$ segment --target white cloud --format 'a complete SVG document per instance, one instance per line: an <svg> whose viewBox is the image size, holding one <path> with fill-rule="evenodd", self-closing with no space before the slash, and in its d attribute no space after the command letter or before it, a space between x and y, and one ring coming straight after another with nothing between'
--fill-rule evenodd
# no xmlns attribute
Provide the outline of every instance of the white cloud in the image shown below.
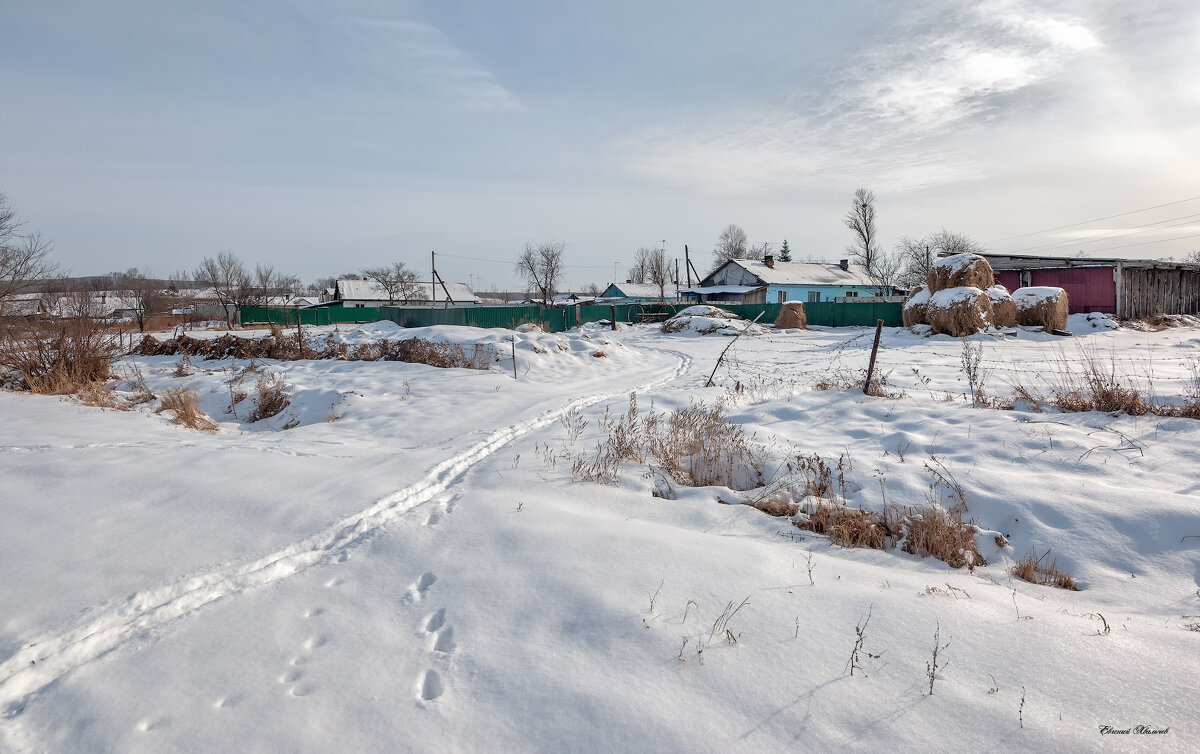
<svg viewBox="0 0 1200 754"><path fill-rule="evenodd" d="M368 44L378 45L383 51L380 63L383 67L382 74L400 78L417 75L432 94L449 98L458 104L477 110L521 112L525 109L517 97L496 80L495 76L474 62L469 55L459 48L437 27L423 22L404 19L380 19L352 18L349 24L368 35Z"/></svg>
<svg viewBox="0 0 1200 754"><path fill-rule="evenodd" d="M987 159L963 140L1002 116L1014 97L1033 86L1051 82L1082 56L1097 53L1103 46L1082 20L1016 2L985 0L963 11L957 3L934 4L898 23L889 33L890 41L845 64L840 81L816 93L817 104L797 113L740 113L704 127L635 135L622 144L632 171L664 183L704 187L722 193L750 193L807 186L814 182L847 184L865 181L882 190L910 190L978 177Z"/></svg>

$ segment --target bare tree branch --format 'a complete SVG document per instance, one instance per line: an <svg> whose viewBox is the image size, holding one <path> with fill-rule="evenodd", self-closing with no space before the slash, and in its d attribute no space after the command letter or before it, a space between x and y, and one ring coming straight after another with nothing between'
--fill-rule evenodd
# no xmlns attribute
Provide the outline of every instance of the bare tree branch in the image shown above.
<svg viewBox="0 0 1200 754"><path fill-rule="evenodd" d="M547 241L537 243L527 242L524 250L518 259L516 266L517 272L532 290L536 290L545 304L550 305L553 296L561 282L563 271L562 257L567 245L564 242Z"/></svg>

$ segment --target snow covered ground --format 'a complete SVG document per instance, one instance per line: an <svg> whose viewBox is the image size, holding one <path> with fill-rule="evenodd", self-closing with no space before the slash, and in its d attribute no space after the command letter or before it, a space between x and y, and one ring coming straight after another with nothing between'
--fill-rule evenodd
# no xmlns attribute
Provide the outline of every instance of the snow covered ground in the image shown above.
<svg viewBox="0 0 1200 754"><path fill-rule="evenodd" d="M253 423L231 400L230 379L246 362L197 360L178 378L176 356L129 359L153 391L192 385L221 430L210 435L178 427L146 406L128 413L84 407L68 400L0 392L0 746L6 751L524 751L1099 750L1194 751L1200 748L1200 718L1194 703L1200 616L1200 421L974 407L962 369L963 341L885 328L879 359L891 398L838 387L866 365L873 331L849 328L749 334L735 341L710 388L703 387L729 337L639 327L566 334L517 333L515 380L510 331L444 327L399 331L383 323L333 333L351 343L412 335L494 348L492 371L445 369L395 362L258 362L288 383L293 403L282 416ZM744 496L716 488L678 489L677 500L656 497L660 476L645 465L626 465L616 487L574 480L571 458L594 451L603 414L624 412L633 391L643 412L721 401L774 460L815 453L844 467L848 501L857 506L920 505L943 493L930 469L945 470L962 486L988 565L967 571L895 551L850 550L736 502ZM1200 353L1200 329L1114 331L1104 319L1072 317L1073 339L1022 331L1015 337L979 334L989 397L1045 388L1074 364L1099 359L1163 399L1185 395ZM1048 551L1081 585L1077 593L1030 584L1009 575L1016 557ZM932 696L928 676L936 629L941 647ZM1168 729L1166 733L1103 734L1100 727ZM856 672L847 673L858 627L865 624ZM566 424L588 420L576 439Z"/></svg>

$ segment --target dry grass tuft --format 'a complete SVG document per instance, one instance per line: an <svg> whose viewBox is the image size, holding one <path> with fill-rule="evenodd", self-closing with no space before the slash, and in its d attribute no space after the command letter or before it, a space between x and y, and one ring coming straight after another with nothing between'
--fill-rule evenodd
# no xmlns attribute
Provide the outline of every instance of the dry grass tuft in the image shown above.
<svg viewBox="0 0 1200 754"><path fill-rule="evenodd" d="M275 416L290 405L290 398L287 385L278 374L261 375L256 384L255 405L246 420L251 423Z"/></svg>
<svg viewBox="0 0 1200 754"><path fill-rule="evenodd" d="M606 358L607 356L606 352L602 351L596 351L592 353L592 358Z"/></svg>
<svg viewBox="0 0 1200 754"><path fill-rule="evenodd" d="M161 397L158 413L168 411L172 412L172 418L175 423L198 431L213 432L217 431L217 426L200 408L198 394L195 388L188 388L182 387L166 390Z"/></svg>
<svg viewBox="0 0 1200 754"><path fill-rule="evenodd" d="M780 313L774 323L775 329L803 329L807 327L807 319L803 303L799 302L788 302L783 305Z"/></svg>
<svg viewBox="0 0 1200 754"><path fill-rule="evenodd" d="M911 509L906 510L903 517L905 533L902 550L919 557L933 557L955 568L968 567L968 569L988 563L979 551L974 537L979 530L977 526L963 520L960 511L943 509L939 506L932 506L923 510Z"/></svg>
<svg viewBox="0 0 1200 754"><path fill-rule="evenodd" d="M821 500L803 510L803 517L793 523L798 528L826 536L834 543L844 547L863 547L873 549L887 549L895 545L899 537L900 530L893 516L893 510L872 511L849 507L844 504Z"/></svg>
<svg viewBox="0 0 1200 754"><path fill-rule="evenodd" d="M665 472L676 484L687 486L723 486L739 490L751 489L762 484L762 475L756 447L741 427L725 418L723 406L708 407L696 405L676 410L669 415L652 411L639 413L635 394L631 395L628 410L617 418L607 413L598 424L608 435L597 444L596 453L590 457L580 456L574 460L572 470L577 479L615 485L620 465L626 462L649 463Z"/></svg>
<svg viewBox="0 0 1200 754"><path fill-rule="evenodd" d="M115 392L106 382L96 382L79 389L75 394L75 399L83 405L125 411L131 409L131 403Z"/></svg>
<svg viewBox="0 0 1200 754"><path fill-rule="evenodd" d="M1040 558L1036 556L1036 552L1031 550L1017 562L1013 570L1013 575L1030 583L1051 586L1068 590L1078 591L1078 586L1075 579L1058 568L1056 558L1048 564L1041 563L1049 554L1049 550Z"/></svg>

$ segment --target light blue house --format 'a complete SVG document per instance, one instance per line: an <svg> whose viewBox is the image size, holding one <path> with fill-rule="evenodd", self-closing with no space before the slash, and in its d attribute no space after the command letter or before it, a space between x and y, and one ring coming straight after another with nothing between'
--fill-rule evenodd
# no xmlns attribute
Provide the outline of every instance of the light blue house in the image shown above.
<svg viewBox="0 0 1200 754"><path fill-rule="evenodd" d="M862 265L849 264L846 259L837 264L816 263L776 262L771 255L761 260L731 259L702 280L700 285L683 291L697 295L702 302L753 303L782 303L786 301L821 302L844 298L887 296L894 295L894 287L875 283Z"/></svg>

